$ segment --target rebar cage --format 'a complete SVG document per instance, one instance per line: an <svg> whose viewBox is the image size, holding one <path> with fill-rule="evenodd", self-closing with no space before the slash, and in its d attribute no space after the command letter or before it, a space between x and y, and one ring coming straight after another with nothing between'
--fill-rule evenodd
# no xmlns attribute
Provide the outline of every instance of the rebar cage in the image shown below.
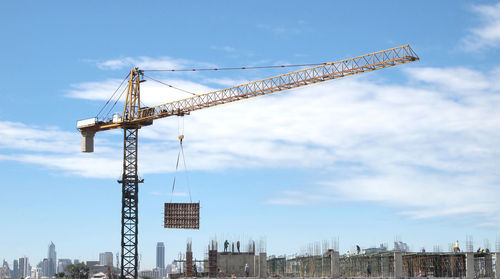
<svg viewBox="0 0 500 279"><path fill-rule="evenodd" d="M199 217L200 203L165 203L164 220L164 228L190 229L199 229Z"/></svg>

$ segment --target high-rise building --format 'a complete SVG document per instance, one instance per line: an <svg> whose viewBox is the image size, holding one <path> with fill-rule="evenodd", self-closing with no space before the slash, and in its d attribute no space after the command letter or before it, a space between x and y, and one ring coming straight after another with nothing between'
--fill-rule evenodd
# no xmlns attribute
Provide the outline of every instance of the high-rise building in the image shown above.
<svg viewBox="0 0 500 279"><path fill-rule="evenodd" d="M46 258L45 257L42 261L41 265L42 275L42 276L49 277L49 260Z"/></svg>
<svg viewBox="0 0 500 279"><path fill-rule="evenodd" d="M158 242L156 248L156 267L159 268L164 269L165 267L165 247L163 242Z"/></svg>
<svg viewBox="0 0 500 279"><path fill-rule="evenodd" d="M31 279L38 279L42 277L41 271L42 272L40 268L36 267L32 267L34 268L31 268Z"/></svg>
<svg viewBox="0 0 500 279"><path fill-rule="evenodd" d="M11 278L11 271L7 262L4 258L2 266L0 268L0 278Z"/></svg>
<svg viewBox="0 0 500 279"><path fill-rule="evenodd" d="M104 266L114 267L113 266L113 253L111 252L104 252L99 254L99 265Z"/></svg>
<svg viewBox="0 0 500 279"><path fill-rule="evenodd" d="M65 270L67 266L72 264L72 263L71 259L59 259L58 262L57 269L57 273L65 272Z"/></svg>
<svg viewBox="0 0 500 279"><path fill-rule="evenodd" d="M56 275L57 268L56 270L57 265L56 256L55 245L51 242L48 248L48 270L48 274L43 274L48 277L52 277L55 273Z"/></svg>
<svg viewBox="0 0 500 279"><path fill-rule="evenodd" d="M31 276L31 268L30 268L28 259L25 255L24 257L19 258L19 271L18 278L24 278L30 276Z"/></svg>
<svg viewBox="0 0 500 279"><path fill-rule="evenodd" d="M13 278L19 278L19 265L18 260L14 260L13 263L12 279Z"/></svg>

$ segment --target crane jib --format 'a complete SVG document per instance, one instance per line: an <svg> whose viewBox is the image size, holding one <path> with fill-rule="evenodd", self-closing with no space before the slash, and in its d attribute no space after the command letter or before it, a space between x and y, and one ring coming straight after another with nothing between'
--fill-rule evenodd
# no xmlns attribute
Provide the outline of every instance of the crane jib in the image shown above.
<svg viewBox="0 0 500 279"><path fill-rule="evenodd" d="M196 110L211 107L236 101L300 87L307 85L353 75L420 60L416 54L409 45L402 46L347 59L300 70L269 78L207 93L147 108L136 108L128 119L112 119L101 122L94 118L77 121L77 127L82 133L82 152L93 152L93 137L95 132L114 129L132 125L139 128L143 126L151 125L153 120L176 115L184 115ZM141 72L138 68L131 70L132 76L137 76L137 80L130 79L129 87L138 85ZM127 99L139 98L140 91L138 87L128 90L133 94L138 96L127 96Z"/></svg>

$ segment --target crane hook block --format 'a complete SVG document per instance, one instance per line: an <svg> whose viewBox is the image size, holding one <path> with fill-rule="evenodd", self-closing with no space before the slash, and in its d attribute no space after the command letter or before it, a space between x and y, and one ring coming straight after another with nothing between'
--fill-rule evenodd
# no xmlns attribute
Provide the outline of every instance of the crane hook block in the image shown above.
<svg viewBox="0 0 500 279"><path fill-rule="evenodd" d="M182 142L182 141L184 137L184 135L179 135L178 137L181 142Z"/></svg>

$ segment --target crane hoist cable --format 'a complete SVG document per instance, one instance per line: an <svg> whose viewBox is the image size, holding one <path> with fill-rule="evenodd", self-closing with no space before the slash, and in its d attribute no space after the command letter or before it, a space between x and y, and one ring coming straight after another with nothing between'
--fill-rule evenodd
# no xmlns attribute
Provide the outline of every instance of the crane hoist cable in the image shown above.
<svg viewBox="0 0 500 279"><path fill-rule="evenodd" d="M192 199L190 187L189 182L189 177L187 173L187 166L183 147L184 131L184 118L185 117L181 116L178 119L178 129L179 149L178 154L176 162L176 168L175 170L174 177L172 185L171 196L170 202L172 202L175 187L177 179L177 177L181 155L182 155L182 159L184 168L184 170L186 177L186 182L189 195L190 203L192 203ZM182 125L181 122L181 118L182 120Z"/></svg>

